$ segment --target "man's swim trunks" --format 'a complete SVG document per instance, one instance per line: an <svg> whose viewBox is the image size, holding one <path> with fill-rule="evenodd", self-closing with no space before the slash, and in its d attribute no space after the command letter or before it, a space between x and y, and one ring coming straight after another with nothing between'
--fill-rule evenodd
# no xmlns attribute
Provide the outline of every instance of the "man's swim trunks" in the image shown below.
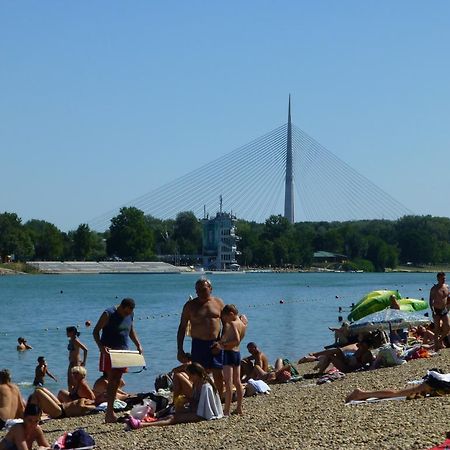
<svg viewBox="0 0 450 450"><path fill-rule="evenodd" d="M192 362L196 362L202 365L206 369L222 369L223 363L223 351L215 355L212 354L211 347L217 340L203 340L192 338L192 343L191 352Z"/></svg>
<svg viewBox="0 0 450 450"><path fill-rule="evenodd" d="M241 355L239 351L226 350L224 351L223 360L223 364L224 366L228 366L239 367L241 362Z"/></svg>
<svg viewBox="0 0 450 450"><path fill-rule="evenodd" d="M102 372L108 372L113 369L112 368L111 363L111 358L109 354L105 354L101 352L100 351L99 366L99 371ZM114 371L119 371L123 373L125 373L129 370L126 368L115 368Z"/></svg>
<svg viewBox="0 0 450 450"><path fill-rule="evenodd" d="M448 314L448 310L447 308L437 309L439 308L434 308L434 314L432 315L439 316L444 316Z"/></svg>

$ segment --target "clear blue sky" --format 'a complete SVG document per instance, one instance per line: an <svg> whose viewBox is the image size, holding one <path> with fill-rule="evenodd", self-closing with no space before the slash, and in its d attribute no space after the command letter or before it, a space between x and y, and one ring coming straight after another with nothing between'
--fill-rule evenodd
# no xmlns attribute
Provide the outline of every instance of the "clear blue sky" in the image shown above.
<svg viewBox="0 0 450 450"><path fill-rule="evenodd" d="M293 122L338 156L416 213L449 216L450 84L450 1L395 1L233 1L221 2L199 1L37 1L22 2L3 0L0 5L0 133L2 186L0 197L0 211L16 212L25 221L31 218L48 220L65 231L148 192L244 144L286 122L287 95L293 94Z"/></svg>

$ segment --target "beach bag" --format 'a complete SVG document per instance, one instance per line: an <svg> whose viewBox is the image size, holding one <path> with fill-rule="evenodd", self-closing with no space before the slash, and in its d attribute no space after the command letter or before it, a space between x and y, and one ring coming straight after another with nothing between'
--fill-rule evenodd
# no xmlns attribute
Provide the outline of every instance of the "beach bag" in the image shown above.
<svg viewBox="0 0 450 450"><path fill-rule="evenodd" d="M157 391L160 389L168 390L172 390L173 382L171 376L168 374L161 374L156 377L155 382L155 390Z"/></svg>
<svg viewBox="0 0 450 450"><path fill-rule="evenodd" d="M399 351L395 348L394 348L389 344L385 344L384 346L380 347L378 355L379 360L382 367L390 367L402 364L406 362L405 360L400 357L398 353Z"/></svg>
<svg viewBox="0 0 450 450"><path fill-rule="evenodd" d="M130 410L130 415L134 418L138 420L142 420L143 418L147 416L151 409L148 405L136 405Z"/></svg>
<svg viewBox="0 0 450 450"><path fill-rule="evenodd" d="M80 428L71 433L64 433L64 435L60 436L53 446L53 450L59 450L63 449L67 450L71 450L75 449L80 450L92 450L95 446L95 442L94 438L83 429Z"/></svg>
<svg viewBox="0 0 450 450"><path fill-rule="evenodd" d="M92 436L83 429L79 428L72 433L69 433L66 438L65 445L65 449L91 449L95 446L95 442Z"/></svg>

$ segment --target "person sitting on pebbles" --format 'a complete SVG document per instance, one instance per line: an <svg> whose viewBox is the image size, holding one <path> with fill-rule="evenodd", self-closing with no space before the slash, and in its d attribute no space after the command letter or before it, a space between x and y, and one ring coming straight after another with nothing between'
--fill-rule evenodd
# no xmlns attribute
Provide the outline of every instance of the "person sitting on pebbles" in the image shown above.
<svg viewBox="0 0 450 450"><path fill-rule="evenodd" d="M28 399L28 403L37 405L41 408L43 412L53 419L59 418L74 417L81 416L93 411L96 407L93 401L82 398L76 400L62 403L52 392L43 387L37 387L34 392Z"/></svg>
<svg viewBox="0 0 450 450"><path fill-rule="evenodd" d="M349 350L349 347L341 348L333 348L312 354L300 359L299 363L305 362L318 361L318 365L314 368L321 374L325 372L330 364L337 368L340 371L346 373L353 372L362 368L366 368L372 364L375 358L370 350L372 343L370 339L366 338L356 344L356 351Z"/></svg>
<svg viewBox="0 0 450 450"><path fill-rule="evenodd" d="M153 422L142 422L132 417L128 418L128 424L131 429L135 429L143 427L172 425L182 423L197 422L203 420L219 419L223 417L223 410L218 391L204 368L199 363L191 363L185 368L189 378L191 389L187 386L183 391L188 393L189 397L176 401L176 409L174 414Z"/></svg>
<svg viewBox="0 0 450 450"><path fill-rule="evenodd" d="M64 390L60 390L57 396L61 402L68 402L76 400L83 398L94 401L96 397L93 391L88 384L86 379L87 371L85 367L81 366L73 366L71 370L72 387L71 387L70 391Z"/></svg>
<svg viewBox="0 0 450 450"><path fill-rule="evenodd" d="M275 363L274 369L270 370L270 368L266 371L262 369L259 365L255 365L252 370L249 377L255 380L260 380L264 381L269 384L284 383L290 380L292 376L291 373L291 364L284 364L282 359L278 358Z"/></svg>
<svg viewBox="0 0 450 450"><path fill-rule="evenodd" d="M38 406L33 404L27 404L24 411L23 418L23 423L18 423L12 426L8 432L0 442L0 450L31 450L33 447L33 443L36 442L38 446L38 450L42 450L51 449L51 448L39 424L42 412Z"/></svg>

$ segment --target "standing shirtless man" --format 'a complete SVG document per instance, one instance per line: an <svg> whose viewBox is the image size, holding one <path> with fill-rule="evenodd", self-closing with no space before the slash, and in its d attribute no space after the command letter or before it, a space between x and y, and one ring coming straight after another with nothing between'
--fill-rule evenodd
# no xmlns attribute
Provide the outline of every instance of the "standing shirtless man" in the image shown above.
<svg viewBox="0 0 450 450"><path fill-rule="evenodd" d="M449 334L450 328L450 322L448 314L448 304L450 300L450 295L448 285L445 284L445 273L440 271L437 275L437 283L431 288L430 293L429 304L433 314L433 319L435 327L435 333L434 340L435 352L444 347L443 346L443 339Z"/></svg>
<svg viewBox="0 0 450 450"><path fill-rule="evenodd" d="M223 351L216 351L212 348L219 339L221 328L221 314L224 304L220 298L211 296L212 288L211 281L204 279L199 279L195 285L197 297L186 302L183 308L177 335L177 358L182 363L188 362L188 357L184 351L183 346L187 327L189 321L191 328L190 332L192 340L191 360L200 364L208 371L212 372L215 385L221 398L223 397L223 376L222 372L223 356Z"/></svg>

